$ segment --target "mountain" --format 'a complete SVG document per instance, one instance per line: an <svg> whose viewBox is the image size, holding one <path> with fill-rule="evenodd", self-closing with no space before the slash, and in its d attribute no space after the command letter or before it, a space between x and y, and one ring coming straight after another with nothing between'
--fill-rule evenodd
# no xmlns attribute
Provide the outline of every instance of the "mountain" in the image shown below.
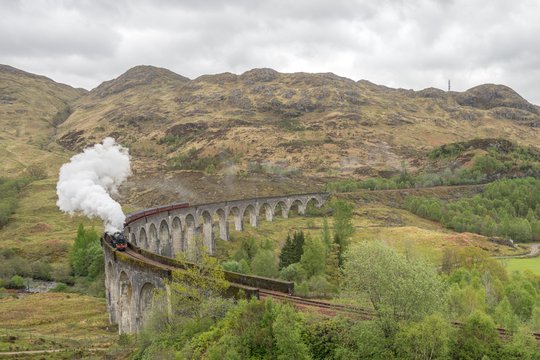
<svg viewBox="0 0 540 360"><path fill-rule="evenodd" d="M77 151L108 136L113 136L130 149L136 171L147 174L157 174L174 170L204 170L208 173L228 174L297 175L319 178L338 176L360 177L400 169L405 162L412 170L421 165L420 159L430 150L442 144L479 138L505 138L524 145L536 145L540 130L540 107L529 103L507 86L489 84L477 86L464 92L448 92L433 88L417 91L391 88L374 84L365 80L355 81L329 73L280 73L271 69L253 69L238 75L227 73L201 76L192 80L166 69L150 66L138 66L88 92L6 66L0 66L0 125L3 129L2 138L34 148L61 153ZM4 159L10 156L4 145Z"/></svg>
<svg viewBox="0 0 540 360"><path fill-rule="evenodd" d="M206 170L221 173L231 172L301 173L311 176L361 176L398 168L406 161L414 168L414 159L441 144L478 138L507 138L526 145L534 145L538 139L540 124L539 107L529 103L508 87L501 85L482 85L463 92L447 92L432 88L417 91L391 88L377 85L365 80L355 81L329 73L280 73L271 69L254 69L239 75L228 73L201 76L191 80L167 70L150 66L137 66L115 79L104 83L77 100L68 119L59 126L58 142L68 149L76 150L110 135L127 145L136 159L153 159L149 167ZM146 160L139 163L144 169Z"/></svg>

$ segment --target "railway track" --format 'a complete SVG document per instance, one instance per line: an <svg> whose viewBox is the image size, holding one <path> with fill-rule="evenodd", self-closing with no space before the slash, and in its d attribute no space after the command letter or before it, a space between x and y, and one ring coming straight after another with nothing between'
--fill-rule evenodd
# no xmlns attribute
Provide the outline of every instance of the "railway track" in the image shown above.
<svg viewBox="0 0 540 360"><path fill-rule="evenodd" d="M263 289L259 289L259 299L271 298L278 301L290 303L300 308L312 307L323 311L320 312L334 315L338 313L346 313L358 315L364 320L369 320L374 318L375 314L372 310L348 305L336 304L331 303L318 300L314 300L300 297L267 290Z"/></svg>

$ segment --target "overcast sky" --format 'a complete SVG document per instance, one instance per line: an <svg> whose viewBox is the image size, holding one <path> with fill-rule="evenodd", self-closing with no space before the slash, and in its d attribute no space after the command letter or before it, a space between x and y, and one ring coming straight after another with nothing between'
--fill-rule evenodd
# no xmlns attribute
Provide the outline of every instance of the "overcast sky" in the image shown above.
<svg viewBox="0 0 540 360"><path fill-rule="evenodd" d="M146 64L164 67L192 79L203 74L226 72L240 73L256 67L269 67L282 72L330 72L356 80L365 79L386 86L419 89L430 87L447 88L447 80L451 79L452 89L460 91L484 83L496 83L510 86L531 102L540 105L540 0L495 0L487 1L465 0L327 0L230 1L207 0L147 0L72 1L38 0L0 0L0 62L74 86L92 89L104 81L116 77L135 65Z"/></svg>

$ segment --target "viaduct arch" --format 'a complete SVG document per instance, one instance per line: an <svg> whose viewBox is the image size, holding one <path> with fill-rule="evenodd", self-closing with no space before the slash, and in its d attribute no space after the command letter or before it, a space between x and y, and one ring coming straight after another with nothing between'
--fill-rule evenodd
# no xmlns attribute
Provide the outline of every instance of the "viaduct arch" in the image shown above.
<svg viewBox="0 0 540 360"><path fill-rule="evenodd" d="M246 199L196 205L183 207L179 204L149 209L128 215L124 232L127 239L135 245L168 257L174 257L180 252L186 253L188 258L192 258L198 244L195 242L198 235L202 236L202 244L209 254L214 254L216 236L224 241L229 241L229 226L231 221L234 225L235 230L242 231L246 221L253 227L258 226L262 212L266 221L273 221L277 215L286 219L293 208L303 215L310 204L320 208L330 194L324 193L304 194Z"/></svg>

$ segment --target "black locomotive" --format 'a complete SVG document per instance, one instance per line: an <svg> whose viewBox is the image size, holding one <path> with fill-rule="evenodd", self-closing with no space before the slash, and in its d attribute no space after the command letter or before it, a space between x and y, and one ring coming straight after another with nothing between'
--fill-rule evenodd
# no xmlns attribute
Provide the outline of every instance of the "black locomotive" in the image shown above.
<svg viewBox="0 0 540 360"><path fill-rule="evenodd" d="M112 247L119 251L125 251L127 244L126 240L123 234L119 232L115 232L114 234L105 233L104 235L104 239L110 243Z"/></svg>

